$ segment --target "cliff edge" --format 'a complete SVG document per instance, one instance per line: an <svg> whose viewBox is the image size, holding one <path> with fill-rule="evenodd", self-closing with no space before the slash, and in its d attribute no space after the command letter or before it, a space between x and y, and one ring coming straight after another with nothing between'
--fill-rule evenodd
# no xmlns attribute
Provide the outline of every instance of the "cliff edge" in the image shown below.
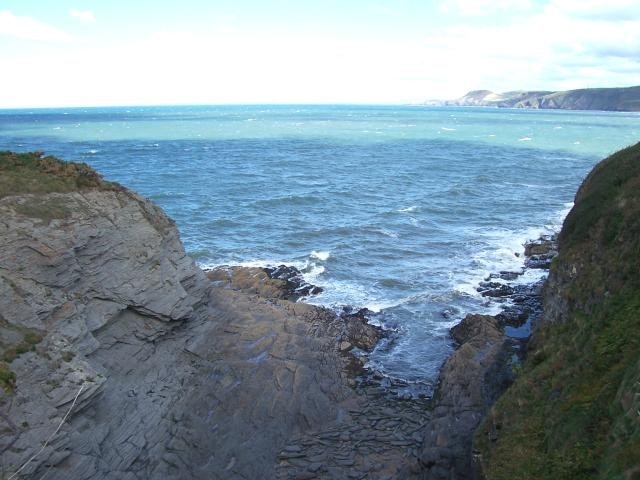
<svg viewBox="0 0 640 480"><path fill-rule="evenodd" d="M529 354L514 384L494 405L475 434L476 463L483 476L489 480L512 479L634 479L640 476L640 319L640 143L614 154L597 165L587 177L575 196L575 205L565 220L559 239L559 254L553 262L543 296L544 312L531 341Z"/></svg>

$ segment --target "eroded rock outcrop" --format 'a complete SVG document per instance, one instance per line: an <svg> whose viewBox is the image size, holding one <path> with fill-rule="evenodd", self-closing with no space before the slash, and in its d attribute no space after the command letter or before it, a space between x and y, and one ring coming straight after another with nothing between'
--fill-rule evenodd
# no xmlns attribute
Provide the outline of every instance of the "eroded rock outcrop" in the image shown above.
<svg viewBox="0 0 640 480"><path fill-rule="evenodd" d="M2 395L2 412L19 427L9 434L15 440L7 450L7 437L3 438L2 463L5 473L17 470L42 444L57 427L76 396L74 412L91 410L103 402L109 402L126 393L112 387L118 376L129 370L132 378L152 372L153 364L145 364L145 358L156 340L167 335L189 318L193 318L205 299L208 287L203 274L185 254L173 223L153 204L125 189L104 190L92 189L87 191L10 196L0 199L0 236L2 243L0 254L0 301L2 340L5 358L16 378L13 391ZM75 428L66 426L53 440L21 473L29 474L55 464L110 463L105 451L100 461L91 457L91 444L99 444L118 431L115 424L105 425L99 420L75 420L73 415L69 423L80 422ZM35 332L41 340L26 352L20 348L24 332ZM127 410L123 401L114 411L98 409L95 414L125 418ZM134 429L147 419L142 418L128 426ZM81 452L74 452L74 445L85 442ZM119 447L113 444L110 455L118 455ZM128 464L126 453L117 465Z"/></svg>
<svg viewBox="0 0 640 480"><path fill-rule="evenodd" d="M543 258L549 261L557 254L556 236L552 235L529 241L524 245L525 267L519 271L504 271L490 274L478 287L478 293L502 304L502 311L495 316L470 314L449 331L458 348L442 367L431 419L426 425L420 459L421 474L416 477L431 480L462 480L475 478L475 462L472 439L477 426L498 397L511 385L515 377L514 368L524 357L532 323L538 319L541 312L541 293L543 280L530 284L512 283L529 268L545 268L531 259Z"/></svg>
<svg viewBox="0 0 640 480"><path fill-rule="evenodd" d="M253 267L231 266L220 266L206 272L208 278L219 285L231 285L235 288L249 293L253 293L265 297L289 300L294 302L305 296L314 295L322 292L322 288L306 282L301 272L295 267L281 265L277 267Z"/></svg>

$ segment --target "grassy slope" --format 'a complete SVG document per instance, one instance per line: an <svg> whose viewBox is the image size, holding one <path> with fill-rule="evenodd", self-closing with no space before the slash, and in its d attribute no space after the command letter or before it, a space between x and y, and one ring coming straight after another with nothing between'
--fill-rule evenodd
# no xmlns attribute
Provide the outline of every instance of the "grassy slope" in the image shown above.
<svg viewBox="0 0 640 480"><path fill-rule="evenodd" d="M517 381L496 404L476 433L475 445L480 453L484 474L489 479L640 479L640 143L613 155L599 164L586 179L576 197L576 205L567 218L560 236L560 254L552 266L552 275L558 279L559 292L546 292L553 302L553 295L567 306L560 321L548 322L538 329L532 341L530 354Z"/></svg>
<svg viewBox="0 0 640 480"><path fill-rule="evenodd" d="M114 189L117 185L102 180L101 176L90 167L83 163L66 162L51 156L43 156L41 152L17 153L6 151L0 151L0 198L8 196L28 193L33 194L42 194L54 192L63 193L94 188L107 189Z"/></svg>

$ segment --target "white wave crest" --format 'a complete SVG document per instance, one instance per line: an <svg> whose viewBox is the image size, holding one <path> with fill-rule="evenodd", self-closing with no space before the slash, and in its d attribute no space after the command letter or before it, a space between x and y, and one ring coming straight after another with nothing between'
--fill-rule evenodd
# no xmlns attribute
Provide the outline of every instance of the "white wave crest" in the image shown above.
<svg viewBox="0 0 640 480"><path fill-rule="evenodd" d="M320 294L305 298L305 303L322 306L330 308L341 308L346 305L358 308L366 308L375 313L404 304L412 299L408 297L400 299L386 299L381 297L380 294L365 286L356 282L333 279L324 279L324 283L316 283L312 282L312 276L308 274L304 274L305 280L311 283L322 286L324 290Z"/></svg>
<svg viewBox="0 0 640 480"><path fill-rule="evenodd" d="M406 213L411 212L415 212L418 208L418 206L414 205L411 206L406 208L403 208L396 211Z"/></svg>
<svg viewBox="0 0 640 480"><path fill-rule="evenodd" d="M328 260L330 256L330 252L328 251L319 251L313 250L310 255L311 258L315 258L319 260L324 261Z"/></svg>
<svg viewBox="0 0 640 480"><path fill-rule="evenodd" d="M559 211L550 219L548 224L541 227L531 227L515 231L498 229L483 233L485 247L473 255L470 259L470 268L455 272L450 275L451 288L456 292L473 297L482 298L476 290L480 282L484 281L490 274L503 271L522 272L524 268L524 245L527 241L536 240L542 236L558 232L572 204L565 204L563 209ZM544 271L533 271L517 278L516 283L532 283L545 275ZM499 303L483 300L488 313L492 314L494 310L500 311ZM493 280L500 282L499 278Z"/></svg>
<svg viewBox="0 0 640 480"><path fill-rule="evenodd" d="M395 232L388 229L383 228L376 230L380 233L391 238L397 239L398 237L399 239L399 234Z"/></svg>

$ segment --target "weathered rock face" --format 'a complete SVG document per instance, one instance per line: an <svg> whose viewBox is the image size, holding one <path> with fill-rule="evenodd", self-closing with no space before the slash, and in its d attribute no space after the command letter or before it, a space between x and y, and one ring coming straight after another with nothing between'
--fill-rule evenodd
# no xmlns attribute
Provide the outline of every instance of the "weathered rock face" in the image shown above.
<svg viewBox="0 0 640 480"><path fill-rule="evenodd" d="M133 193L122 190L6 197L0 201L0 236L3 246L0 258L0 277L3 341L26 330L39 332L42 339L32 350L17 355L9 365L16 378L13 392L3 392L1 402L3 427L0 435L3 473L15 473L56 429L72 405L73 411L45 449L19 473L37 479L46 472L48 478L272 478L279 450L290 436L339 418L342 402L355 395L342 374L344 360L337 347L340 332L336 316L307 305L296 305L211 286L202 271L186 256L172 222L158 208ZM35 203L43 207L54 204L65 214L52 218L33 215Z"/></svg>
<svg viewBox="0 0 640 480"><path fill-rule="evenodd" d="M56 320L78 313L78 309L87 310L89 331L102 327L112 316L125 309L167 321L184 319L192 313L195 305L202 300L204 275L185 254L173 224L157 207L130 192L92 191L72 194L49 194L44 197L29 196L18 199L11 197L0 200L0 213L3 218L0 230L5 246L0 255L3 285L2 308L7 322L44 329L45 323L57 311ZM15 209L35 202L63 204L69 213L67 217L48 220L21 215ZM103 316L90 314L96 311L111 313ZM198 285L200 289L187 293Z"/></svg>
<svg viewBox="0 0 640 480"><path fill-rule="evenodd" d="M155 205L128 191L121 189L111 191L91 190L80 193L12 196L0 199L0 236L2 243L0 254L0 328L5 357L16 377L15 392L0 397L2 411L17 427L4 430L0 450L13 441L12 448L2 451L2 463L5 473L17 469L55 429L77 394L74 410L91 409L102 399L109 400L110 384L118 381L112 369L147 370L136 356L155 340L167 334L195 313L205 298L207 286L204 275L185 254L173 224ZM74 441L100 442L118 429L95 419L83 422L83 427L96 431L72 431L66 428L22 473L36 472L45 465L57 464L67 457L68 462L79 462L78 452L73 452ZM26 331L37 332L39 343L23 354L13 346ZM122 403L117 411L97 410L95 414L119 416L126 412ZM107 457L102 457L104 466L110 463ZM83 447L89 455L91 448Z"/></svg>

